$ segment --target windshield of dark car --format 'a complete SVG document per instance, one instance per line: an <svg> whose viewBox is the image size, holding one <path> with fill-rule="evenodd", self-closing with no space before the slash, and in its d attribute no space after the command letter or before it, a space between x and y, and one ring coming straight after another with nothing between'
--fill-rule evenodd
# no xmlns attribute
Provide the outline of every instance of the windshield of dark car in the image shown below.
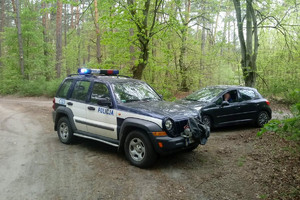
<svg viewBox="0 0 300 200"><path fill-rule="evenodd" d="M161 99L153 89L147 84L143 82L139 82L133 81L131 82L120 82L112 84L113 88L116 98L119 103L125 103L137 101L157 101L161 100Z"/></svg>
<svg viewBox="0 0 300 200"><path fill-rule="evenodd" d="M224 90L220 88L204 88L189 95L184 99L190 101L195 101L208 102L210 101L218 95Z"/></svg>

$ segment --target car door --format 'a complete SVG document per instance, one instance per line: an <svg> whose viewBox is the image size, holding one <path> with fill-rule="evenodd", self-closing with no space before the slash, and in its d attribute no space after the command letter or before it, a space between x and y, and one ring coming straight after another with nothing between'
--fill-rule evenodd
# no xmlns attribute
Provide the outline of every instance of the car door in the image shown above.
<svg viewBox="0 0 300 200"><path fill-rule="evenodd" d="M255 99L258 99L259 98L257 94L253 90L244 88L238 90L239 94L239 97L241 114L240 116L241 120L248 121L254 120L256 118L259 106L259 102Z"/></svg>
<svg viewBox="0 0 300 200"><path fill-rule="evenodd" d="M101 136L107 137L113 139L117 139L117 123L116 110L107 106L102 106L98 105L98 101L101 99L106 98L111 100L111 96L110 91L106 84L99 82L94 82L90 98L89 105L87 105L87 129L89 133L95 134Z"/></svg>
<svg viewBox="0 0 300 200"><path fill-rule="evenodd" d="M86 132L87 130L86 122L87 124L86 115L86 103L90 86L90 81L80 81L82 80L75 82L74 88L69 99L66 100L66 107L70 108L72 111L74 116L73 119L76 127L79 131L83 131Z"/></svg>
<svg viewBox="0 0 300 200"><path fill-rule="evenodd" d="M215 117L215 124L222 125L224 125L232 123L238 121L240 117L240 103L238 100L238 95L237 90L229 90L221 95L218 100L217 100L215 109L212 112L212 113ZM230 94L232 98L232 102L231 102L227 105L222 105L222 103L221 103L224 99L224 97L223 96L227 93L229 93Z"/></svg>

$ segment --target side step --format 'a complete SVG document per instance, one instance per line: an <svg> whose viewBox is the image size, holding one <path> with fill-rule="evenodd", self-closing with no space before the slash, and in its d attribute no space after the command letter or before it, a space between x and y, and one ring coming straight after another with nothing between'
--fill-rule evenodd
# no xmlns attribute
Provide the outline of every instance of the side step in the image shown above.
<svg viewBox="0 0 300 200"><path fill-rule="evenodd" d="M101 142L115 147L117 147L120 145L112 143L104 140L88 136L76 133L73 133L73 135L84 138L93 140Z"/></svg>

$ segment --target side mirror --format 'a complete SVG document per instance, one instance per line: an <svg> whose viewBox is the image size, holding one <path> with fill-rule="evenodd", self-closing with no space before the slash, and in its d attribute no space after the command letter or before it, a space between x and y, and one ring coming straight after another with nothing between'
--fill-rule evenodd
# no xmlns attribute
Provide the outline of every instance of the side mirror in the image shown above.
<svg viewBox="0 0 300 200"><path fill-rule="evenodd" d="M112 107L112 103L110 99L108 98L99 98L97 102L98 105L101 106L105 106Z"/></svg>
<svg viewBox="0 0 300 200"><path fill-rule="evenodd" d="M229 104L229 102L228 101L224 101L221 103L221 107L228 106Z"/></svg>
<svg viewBox="0 0 300 200"><path fill-rule="evenodd" d="M163 95L161 94L159 94L159 96L161 99L162 101L163 99Z"/></svg>

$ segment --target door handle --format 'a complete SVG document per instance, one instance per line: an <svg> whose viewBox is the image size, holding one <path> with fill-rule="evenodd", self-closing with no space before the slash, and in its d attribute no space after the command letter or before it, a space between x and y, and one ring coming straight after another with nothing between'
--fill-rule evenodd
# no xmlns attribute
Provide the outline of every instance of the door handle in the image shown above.
<svg viewBox="0 0 300 200"><path fill-rule="evenodd" d="M95 107L89 106L88 109L91 110L95 110Z"/></svg>
<svg viewBox="0 0 300 200"><path fill-rule="evenodd" d="M71 106L74 104L71 102L66 103Z"/></svg>

